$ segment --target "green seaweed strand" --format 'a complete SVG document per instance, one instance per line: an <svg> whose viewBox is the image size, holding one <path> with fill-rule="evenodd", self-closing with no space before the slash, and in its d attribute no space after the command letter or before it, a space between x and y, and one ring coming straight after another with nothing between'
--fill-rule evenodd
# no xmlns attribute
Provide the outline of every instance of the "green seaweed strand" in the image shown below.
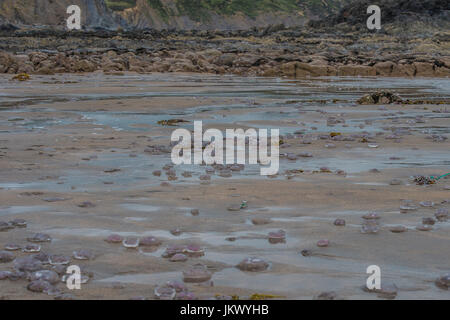
<svg viewBox="0 0 450 320"><path fill-rule="evenodd" d="M438 180L446 176L450 175L450 173L446 173L448 174L445 174L436 178L437 177L431 176L429 177L434 180Z"/></svg>

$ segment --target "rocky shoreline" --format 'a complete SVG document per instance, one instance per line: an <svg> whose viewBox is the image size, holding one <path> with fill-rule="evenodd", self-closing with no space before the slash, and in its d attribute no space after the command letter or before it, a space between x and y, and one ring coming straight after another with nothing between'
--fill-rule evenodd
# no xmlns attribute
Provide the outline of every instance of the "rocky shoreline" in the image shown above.
<svg viewBox="0 0 450 320"><path fill-rule="evenodd" d="M450 37L447 33L439 32L429 37L397 36L387 32L373 33L362 33L357 31L333 32L322 30L303 30L271 27L246 31L187 31L183 32L150 30L69 32L50 30L28 31L24 30L0 32L0 73L16 74L20 73L37 74L100 72L123 72L128 71L141 73L164 72L183 72L242 75L247 76L271 76L296 78L326 76L372 76L395 77L450 77Z"/></svg>

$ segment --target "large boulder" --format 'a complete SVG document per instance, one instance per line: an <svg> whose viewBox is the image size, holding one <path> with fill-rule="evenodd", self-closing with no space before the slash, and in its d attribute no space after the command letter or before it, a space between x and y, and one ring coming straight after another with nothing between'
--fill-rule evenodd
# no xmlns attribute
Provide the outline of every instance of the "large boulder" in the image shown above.
<svg viewBox="0 0 450 320"><path fill-rule="evenodd" d="M399 96L394 93L387 91L379 91L374 93L365 95L356 102L359 104L365 105L380 104L385 104L400 103L403 101L402 100Z"/></svg>
<svg viewBox="0 0 450 320"><path fill-rule="evenodd" d="M14 58L11 54L4 52L0 52L0 73L7 73L10 69L14 67L14 64L17 64L16 60Z"/></svg>

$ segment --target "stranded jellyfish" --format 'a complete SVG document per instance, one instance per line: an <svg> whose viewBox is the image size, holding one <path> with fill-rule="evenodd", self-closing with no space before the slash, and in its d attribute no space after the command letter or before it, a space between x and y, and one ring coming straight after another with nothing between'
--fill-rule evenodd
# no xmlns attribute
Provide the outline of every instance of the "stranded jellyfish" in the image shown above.
<svg viewBox="0 0 450 320"><path fill-rule="evenodd" d="M149 247L157 246L161 245L161 241L155 237L153 236L148 236L146 237L140 238L139 242L139 246L151 246Z"/></svg>
<svg viewBox="0 0 450 320"><path fill-rule="evenodd" d="M395 225L397 226L393 226L388 229L393 233L402 233L407 231L407 228L405 226L401 225Z"/></svg>
<svg viewBox="0 0 450 320"><path fill-rule="evenodd" d="M73 252L73 255L74 259L79 260L89 260L93 258L93 253L89 250L84 249L80 249Z"/></svg>
<svg viewBox="0 0 450 320"><path fill-rule="evenodd" d="M70 258L63 255L62 255L56 254L58 255L51 255L49 258L49 263L52 265L68 265L70 262Z"/></svg>
<svg viewBox="0 0 450 320"><path fill-rule="evenodd" d="M109 236L105 239L106 242L111 243L121 243L123 241L123 237L117 234L113 234Z"/></svg>
<svg viewBox="0 0 450 320"><path fill-rule="evenodd" d="M449 212L448 210L444 208L441 208L437 210L435 214L436 219L440 222L444 222L447 221Z"/></svg>
<svg viewBox="0 0 450 320"><path fill-rule="evenodd" d="M277 230L279 231L271 232L268 235L268 240L271 244L284 243L286 242L286 232L283 230Z"/></svg>
<svg viewBox="0 0 450 320"><path fill-rule="evenodd" d="M328 247L330 243L331 242L327 239L322 239L318 241L317 244L318 247Z"/></svg>
<svg viewBox="0 0 450 320"><path fill-rule="evenodd" d="M178 253L174 255L168 259L172 262L184 262L188 260L188 258L185 254L179 253Z"/></svg>
<svg viewBox="0 0 450 320"><path fill-rule="evenodd" d="M368 234L374 234L378 233L379 229L379 228L378 224L374 221L372 221L368 220L363 223L361 227L361 233Z"/></svg>
<svg viewBox="0 0 450 320"><path fill-rule="evenodd" d="M204 249L199 246L195 245L189 245L184 248L183 253L190 257L199 257L204 256Z"/></svg>
<svg viewBox="0 0 450 320"><path fill-rule="evenodd" d="M6 251L0 251L0 263L8 263L14 260L15 256L10 252Z"/></svg>
<svg viewBox="0 0 450 320"><path fill-rule="evenodd" d="M343 219L339 219L339 218L335 220L334 223L335 226L344 226L346 225L346 221Z"/></svg>
<svg viewBox="0 0 450 320"><path fill-rule="evenodd" d="M139 246L139 238L131 236L125 238L122 243L125 248L135 249L136 248Z"/></svg>
<svg viewBox="0 0 450 320"><path fill-rule="evenodd" d="M236 267L242 271L244 271L257 272L266 270L269 266L269 263L262 259L255 257L249 257L241 261Z"/></svg>
<svg viewBox="0 0 450 320"><path fill-rule="evenodd" d="M183 271L183 280L184 282L197 283L205 282L210 280L212 276L212 272L208 271L206 266L202 264L196 264L189 269L185 271Z"/></svg>
<svg viewBox="0 0 450 320"><path fill-rule="evenodd" d="M51 242L52 238L48 235L43 233L37 233L31 237L27 238L28 241L37 243L44 242Z"/></svg>
<svg viewBox="0 0 450 320"><path fill-rule="evenodd" d="M22 249L21 245L14 243L9 243L4 246L4 248L5 250L10 251L17 251L21 249Z"/></svg>
<svg viewBox="0 0 450 320"><path fill-rule="evenodd" d="M172 300L175 298L176 294L176 290L170 287L166 286L162 286L160 287L156 287L154 291L155 297L156 298L162 300Z"/></svg>
<svg viewBox="0 0 450 320"><path fill-rule="evenodd" d="M34 292L42 293L46 293L54 289L53 285L47 281L43 280L36 280L31 282L30 282L27 287L28 290Z"/></svg>
<svg viewBox="0 0 450 320"><path fill-rule="evenodd" d="M23 252L28 253L37 253L41 251L41 246L37 244L28 244L23 248Z"/></svg>
<svg viewBox="0 0 450 320"><path fill-rule="evenodd" d="M177 245L172 245L168 247L162 255L163 258L170 258L176 254L180 254L179 253L183 254L186 247L185 246Z"/></svg>
<svg viewBox="0 0 450 320"><path fill-rule="evenodd" d="M39 270L41 271L37 271L30 274L29 279L30 281L34 281L41 280L46 281L53 285L59 282L60 280L59 276L55 271L49 270Z"/></svg>

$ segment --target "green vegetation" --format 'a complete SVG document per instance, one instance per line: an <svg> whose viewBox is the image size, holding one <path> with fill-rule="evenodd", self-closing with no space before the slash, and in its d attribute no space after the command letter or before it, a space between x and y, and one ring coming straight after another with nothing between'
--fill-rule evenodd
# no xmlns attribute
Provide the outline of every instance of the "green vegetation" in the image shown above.
<svg viewBox="0 0 450 320"><path fill-rule="evenodd" d="M106 4L111 10L118 11L122 11L126 9L134 7L136 4L136 0L122 0L118 1L112 0L105 0Z"/></svg>
<svg viewBox="0 0 450 320"><path fill-rule="evenodd" d="M199 21L204 19L208 14L208 12L213 12L224 15L232 15L240 12L251 17L255 17L260 12L286 11L285 12L298 9L298 5L299 0L176 0L176 4L180 14L184 14L187 15L193 19Z"/></svg>
<svg viewBox="0 0 450 320"><path fill-rule="evenodd" d="M158 11L159 15L163 18L163 20L167 21L171 12L171 10L168 10L163 4L160 0L147 0L149 6Z"/></svg>

